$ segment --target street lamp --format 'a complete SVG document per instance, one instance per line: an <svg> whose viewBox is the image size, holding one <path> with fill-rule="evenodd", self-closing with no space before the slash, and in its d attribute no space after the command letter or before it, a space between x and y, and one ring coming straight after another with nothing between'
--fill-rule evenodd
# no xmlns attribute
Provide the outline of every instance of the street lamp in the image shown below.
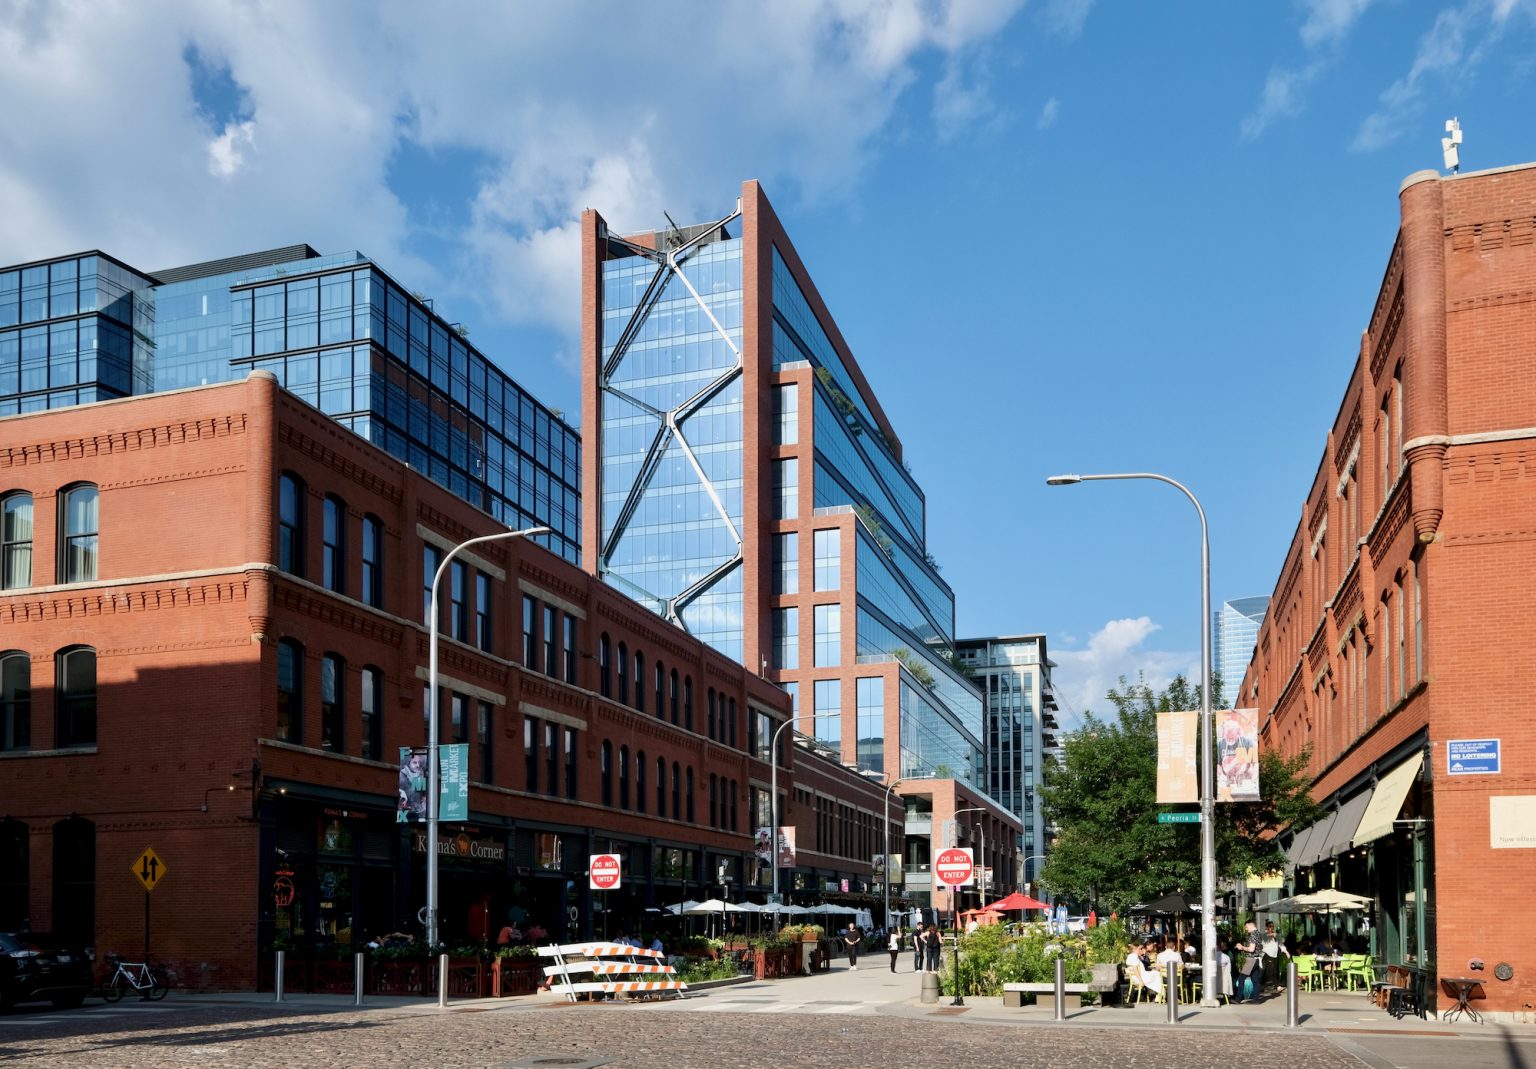
<svg viewBox="0 0 1536 1069"><path fill-rule="evenodd" d="M429 608L428 753L426 932L428 946L438 945L438 820L440 799L438 667L439 621L438 601L439 583L451 561L464 550L481 543L550 533L550 528L542 526L522 530L504 531L469 539L457 545L445 555L437 568L432 580Z"/></svg>
<svg viewBox="0 0 1536 1069"><path fill-rule="evenodd" d="M771 794L770 861L772 865L772 893L773 902L776 907L782 904L779 897L778 832L778 798L777 789L778 749L779 735L796 722L796 714L792 711L790 716L775 730L771 738L769 750L769 757L771 765Z"/></svg>
<svg viewBox="0 0 1536 1069"><path fill-rule="evenodd" d="M958 923L956 892L952 886L949 893L951 902L952 924L954 931L954 958L955 988L951 1006L959 1006L964 1005L959 973L959 941L960 933ZM984 813L990 811L985 807L967 807L955 810L954 816L957 839L958 837L960 815L971 812ZM975 872L979 888L983 882L980 870L982 866L978 865ZM983 863L985 859L985 841L983 833L981 842L982 846Z"/></svg>
<svg viewBox="0 0 1536 1069"><path fill-rule="evenodd" d="M1117 473L1113 474L1066 474L1049 477L1046 481L1049 486L1070 485L1087 481L1146 479L1166 483L1181 491L1195 507L1201 526L1201 741L1200 810L1201 828L1202 975L1208 978L1202 985L1201 1005L1211 1007L1218 1006L1218 985L1215 978L1216 943L1215 904L1214 774L1213 761L1214 725L1211 685L1210 588L1209 538L1206 516L1200 502L1188 488L1174 479L1156 473Z"/></svg>

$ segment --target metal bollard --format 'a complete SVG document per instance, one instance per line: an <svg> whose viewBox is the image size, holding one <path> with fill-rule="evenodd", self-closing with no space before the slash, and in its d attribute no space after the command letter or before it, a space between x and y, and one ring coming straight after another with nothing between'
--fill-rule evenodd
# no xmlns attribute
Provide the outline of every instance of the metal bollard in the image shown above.
<svg viewBox="0 0 1536 1069"><path fill-rule="evenodd" d="M1057 956L1054 962L1053 1000L1054 1004L1053 1021L1066 1021L1065 1004L1065 981L1064 977L1065 969L1063 957Z"/></svg>
<svg viewBox="0 0 1536 1069"><path fill-rule="evenodd" d="M1178 965L1170 960L1165 967L1165 996L1167 1008L1167 1024L1176 1025L1180 1022L1179 1011Z"/></svg>
<svg viewBox="0 0 1536 1069"><path fill-rule="evenodd" d="M1299 998L1297 968L1294 959L1288 959L1286 970L1286 1026L1290 1028L1299 1027Z"/></svg>
<svg viewBox="0 0 1536 1069"><path fill-rule="evenodd" d="M363 952L357 952L354 959L355 988L354 995L354 1005L361 1007L364 1003L364 984L366 956Z"/></svg>
<svg viewBox="0 0 1536 1069"><path fill-rule="evenodd" d="M445 953L439 956L438 973L438 1007L445 1009L448 1004L449 955Z"/></svg>
<svg viewBox="0 0 1536 1069"><path fill-rule="evenodd" d="M920 1002L928 1004L937 1004L940 994L937 974L925 971L921 974L920 989Z"/></svg>
<svg viewBox="0 0 1536 1069"><path fill-rule="evenodd" d="M284 982L285 960L285 951L279 949L276 953L275 972L275 1002L280 1003L284 1001Z"/></svg>

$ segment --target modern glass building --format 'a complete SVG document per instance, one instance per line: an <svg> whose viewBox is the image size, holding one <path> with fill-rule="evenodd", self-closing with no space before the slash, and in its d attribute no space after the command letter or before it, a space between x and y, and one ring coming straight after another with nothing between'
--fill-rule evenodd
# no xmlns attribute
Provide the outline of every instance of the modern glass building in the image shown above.
<svg viewBox="0 0 1536 1069"><path fill-rule="evenodd" d="M704 641L785 687L795 699L798 730L839 761L888 780L900 777L910 804L920 779L955 783L967 795L939 805L978 804L1004 821L1011 812L988 792L982 694L954 665L954 598L927 549L924 494L903 464L901 444L759 186L748 182L734 212L712 222L620 237L594 211L584 215L584 427L588 428L584 479L596 505L585 516L584 567ZM907 890L927 874L927 841L915 856L908 836ZM1013 856L1018 832L998 824L987 836Z"/></svg>
<svg viewBox="0 0 1536 1069"><path fill-rule="evenodd" d="M1059 726L1056 718L1057 706L1050 675L1056 664L1048 659L1046 635L1036 634L958 640L959 663L985 696L988 791L1018 817L1022 826L1019 843L1024 883L1034 883L1048 853L1046 826L1036 786L1043 778L1044 755L1055 747Z"/></svg>
<svg viewBox="0 0 1536 1069"><path fill-rule="evenodd" d="M580 437L574 429L537 401L467 341L467 330L435 313L431 301L408 291L356 250L324 256L304 244L161 271L140 272L99 251L0 269L0 416L238 379L255 369L270 370L287 389L509 526L548 525L554 533L538 540L574 563L580 557Z"/></svg>
<svg viewBox="0 0 1536 1069"><path fill-rule="evenodd" d="M1257 636L1271 600L1269 596L1258 596L1226 601L1213 614L1212 628L1213 664L1221 679L1220 693L1212 696L1218 707L1241 704L1238 690L1254 651Z"/></svg>

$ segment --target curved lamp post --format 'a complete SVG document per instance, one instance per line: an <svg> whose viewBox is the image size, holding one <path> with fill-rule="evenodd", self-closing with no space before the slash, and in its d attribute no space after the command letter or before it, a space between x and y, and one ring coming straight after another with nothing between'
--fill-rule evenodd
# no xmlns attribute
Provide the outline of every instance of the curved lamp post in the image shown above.
<svg viewBox="0 0 1536 1069"><path fill-rule="evenodd" d="M433 576L429 606L429 634L428 755L426 933L428 946L435 946L439 943L438 914L438 820L440 800L438 668L439 624L439 582L450 564L463 550L484 543L549 533L551 529L545 526L519 530L505 531L469 539L457 545L444 556Z"/></svg>
<svg viewBox="0 0 1536 1069"><path fill-rule="evenodd" d="M1216 959L1214 812L1214 771L1212 759L1214 736L1211 683L1210 592L1209 536L1206 516L1200 502L1188 488L1174 479L1156 473L1116 473L1112 474L1066 474L1049 477L1046 481L1049 486L1072 485L1080 482L1141 479L1158 481L1173 486L1184 494L1194 506L1199 517L1201 533L1201 674L1200 802L1201 836L1202 974L1206 979L1202 985L1201 1005L1211 1007L1219 1005L1215 968Z"/></svg>
<svg viewBox="0 0 1536 1069"><path fill-rule="evenodd" d="M771 767L771 836L770 859L773 875L772 880L773 902L776 907L782 904L779 897L778 818L777 770L779 766L778 753L778 744L780 734L795 723L797 715L793 712L774 732L770 740L769 755Z"/></svg>

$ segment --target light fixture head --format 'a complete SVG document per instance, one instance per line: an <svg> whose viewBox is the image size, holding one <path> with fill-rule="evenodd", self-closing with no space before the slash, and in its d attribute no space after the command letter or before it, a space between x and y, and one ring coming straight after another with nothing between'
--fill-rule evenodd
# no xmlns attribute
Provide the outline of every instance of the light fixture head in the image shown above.
<svg viewBox="0 0 1536 1069"><path fill-rule="evenodd" d="M1057 486L1078 484L1081 480L1081 476L1073 473L1052 476L1047 478L1046 482L1048 486Z"/></svg>

